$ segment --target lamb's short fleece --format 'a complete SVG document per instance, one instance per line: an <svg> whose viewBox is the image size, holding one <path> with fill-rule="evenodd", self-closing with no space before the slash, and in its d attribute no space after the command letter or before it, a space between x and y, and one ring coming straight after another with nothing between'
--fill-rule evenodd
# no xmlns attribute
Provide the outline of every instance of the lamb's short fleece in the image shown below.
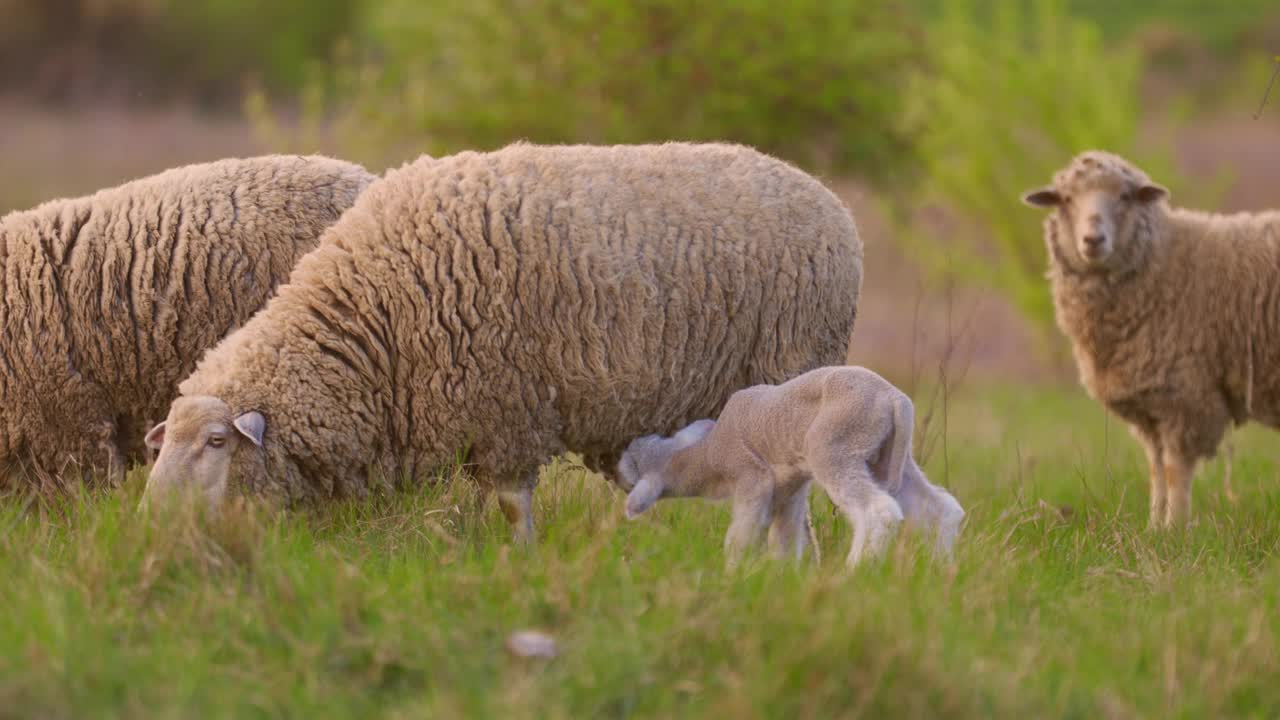
<svg viewBox="0 0 1280 720"><path fill-rule="evenodd" d="M635 439L623 455L618 468L623 484L631 488L626 505L627 517L635 517L662 497L705 497L731 500L734 516L725 541L730 562L761 540L766 529L778 555L802 557L810 538L807 491L815 480L855 528L847 564L881 553L902 518L933 533L938 551L949 554L965 512L950 493L928 482L911 453L914 411L910 398L874 372L862 367L827 367L816 369L780 385L761 385L735 392L716 421L699 420L669 438L652 436Z"/></svg>

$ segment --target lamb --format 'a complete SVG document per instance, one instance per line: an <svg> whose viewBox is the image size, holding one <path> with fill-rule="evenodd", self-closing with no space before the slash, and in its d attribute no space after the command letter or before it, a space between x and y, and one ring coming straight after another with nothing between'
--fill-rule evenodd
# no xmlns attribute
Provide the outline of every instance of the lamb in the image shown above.
<svg viewBox="0 0 1280 720"><path fill-rule="evenodd" d="M1198 461L1213 457L1227 427L1254 419L1275 428L1280 422L1280 308L1280 212L1222 215L1170 207L1166 190L1125 159L1106 152L1088 150L1055 175L1051 186L1025 194L1026 204L1053 209L1043 224L1057 324L1071 342L1081 382L1091 396L1128 423L1147 453L1150 484L1150 526L1182 526L1190 517L1190 484Z"/></svg>
<svg viewBox="0 0 1280 720"><path fill-rule="evenodd" d="M853 327L863 253L851 215L819 181L782 162L740 145L675 143L633 146L542 146L520 143L489 153L469 152L407 164L371 186L296 269L289 282L263 311L209 352L183 384L167 418L146 439L159 453L144 500L183 488L217 506L232 491L290 505L336 497L356 497L422 479L466 449L474 479L494 491L519 543L533 539L532 497L539 466L558 453L577 450L597 468L613 463L631 436L670 430L719 409L734 388L763 381L777 381L843 357Z"/></svg>
<svg viewBox="0 0 1280 720"><path fill-rule="evenodd" d="M655 435L634 439L622 456L618 469L623 485L630 488L625 507L626 517L635 518L661 498L700 497L732 501L732 520L724 542L729 563L734 564L768 532L770 547L778 557L801 559L812 538L807 516L810 484L815 480L854 526L847 566L881 555L902 519L932 533L937 553L949 557L965 513L951 493L930 483L911 455L914 409L909 397L873 371L855 365L817 368L779 385L758 385L733 393L717 420L699 420L668 438Z"/></svg>
<svg viewBox="0 0 1280 720"><path fill-rule="evenodd" d="M0 486L27 474L55 487L67 485L76 473L95 481L119 482L128 463L148 460L141 435L166 412L180 380L191 372L201 353L259 309L301 256L318 244L320 235L374 178L357 165L322 157L263 157L219 161L174 169L81 198L57 200L0 218Z"/></svg>

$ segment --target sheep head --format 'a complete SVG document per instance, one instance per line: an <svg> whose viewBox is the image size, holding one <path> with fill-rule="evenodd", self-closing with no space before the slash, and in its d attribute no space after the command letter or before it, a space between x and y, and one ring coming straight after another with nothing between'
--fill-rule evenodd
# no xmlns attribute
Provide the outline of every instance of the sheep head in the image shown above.
<svg viewBox="0 0 1280 720"><path fill-rule="evenodd" d="M1076 156L1067 167L1055 174L1053 185L1025 193L1022 200L1030 206L1055 209L1046 224L1046 239L1052 259L1078 272L1103 272L1127 267L1138 261L1145 248L1141 245L1148 240L1152 209L1168 197L1168 190L1156 184L1141 170L1114 154L1098 151L1088 151Z"/></svg>
<svg viewBox="0 0 1280 720"><path fill-rule="evenodd" d="M255 411L234 414L227 404L219 398L208 396L179 397L172 405L167 419L153 428L146 436L145 441L148 447L159 450L159 454L151 470L143 498L143 505L176 497L201 499L212 509L218 509L226 499L230 479L238 455L262 447L266 424L263 415Z"/></svg>
<svg viewBox="0 0 1280 720"><path fill-rule="evenodd" d="M618 479L623 488L629 491L625 508L627 518L632 519L649 509L657 500L665 496L686 495L679 486L681 478L672 472L672 459L675 454L700 442L715 427L715 420L700 420L692 423L668 438L657 435L650 435L633 440L624 452L618 464Z"/></svg>

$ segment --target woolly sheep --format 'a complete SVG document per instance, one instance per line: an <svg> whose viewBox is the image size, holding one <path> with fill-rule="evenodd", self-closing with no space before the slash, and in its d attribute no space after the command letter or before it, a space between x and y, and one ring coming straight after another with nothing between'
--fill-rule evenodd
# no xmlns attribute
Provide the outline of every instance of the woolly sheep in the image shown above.
<svg viewBox="0 0 1280 720"><path fill-rule="evenodd" d="M949 556L965 512L952 495L928 481L910 453L915 411L909 397L866 367L820 367L780 385L757 385L732 394L717 420L699 420L667 439L656 435L635 439L623 454L618 469L622 484L631 489L625 505L627 518L637 517L661 498L702 497L732 501L732 520L724 544L731 564L763 538L766 528L774 553L782 557L801 558L811 540L808 518L808 493L814 480L853 525L853 539L846 563L852 567L865 557L879 556L903 519L932 533L938 553Z"/></svg>
<svg viewBox="0 0 1280 720"><path fill-rule="evenodd" d="M371 186L298 267L289 282L261 313L207 354L147 442L160 450L144 500L177 487L201 490L215 506L233 488L292 504L335 496L360 496L396 481L418 480L468 447L472 471L483 487L492 488L519 541L532 540L532 495L539 465L558 453L577 450L601 468L613 463L631 436L673 429L719 409L732 390L755 382L780 380L843 357L851 333L861 276L861 246L850 214L835 196L809 175L746 147L674 143L646 146L540 146L520 143L489 153L470 152L408 164Z"/></svg>
<svg viewBox="0 0 1280 720"><path fill-rule="evenodd" d="M147 460L142 433L164 414L176 393L177 382L191 372L202 352L258 309L292 268L374 177L358 166L329 158L271 156L221 161L178 168L77 199L58 200L0 218L0 480L24 470L60 483L62 472L95 470L118 482L129 462Z"/></svg>
<svg viewBox="0 0 1280 720"><path fill-rule="evenodd" d="M1190 484L1197 462L1213 456L1228 425L1255 419L1275 428L1280 422L1280 328L1275 321L1280 314L1280 213L1218 215L1168 206L1166 190L1125 159L1099 150L1081 153L1055 175L1051 186L1025 194L1028 205L1053 209L1043 224L1057 324L1071 341L1082 384L1092 396L1129 424L1146 451L1150 477L1150 525L1171 526L1186 523L1190 514Z"/></svg>

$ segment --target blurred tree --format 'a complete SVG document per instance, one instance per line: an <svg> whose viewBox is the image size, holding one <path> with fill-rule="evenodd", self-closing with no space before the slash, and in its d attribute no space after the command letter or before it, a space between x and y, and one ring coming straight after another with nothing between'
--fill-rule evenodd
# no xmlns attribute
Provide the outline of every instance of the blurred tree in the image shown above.
<svg viewBox="0 0 1280 720"><path fill-rule="evenodd" d="M392 144L408 138L435 152L500 145L520 138L543 142L634 142L675 139L741 141L816 167L855 168L882 175L898 163L911 145L896 118L903 108L902 85L918 54L914 17L899 0L796 0L782 5L771 0L696 3L679 0L473 0L467 3L411 0L372 0L362 44L373 52L336 64L332 103L368 141L372 135Z"/></svg>

